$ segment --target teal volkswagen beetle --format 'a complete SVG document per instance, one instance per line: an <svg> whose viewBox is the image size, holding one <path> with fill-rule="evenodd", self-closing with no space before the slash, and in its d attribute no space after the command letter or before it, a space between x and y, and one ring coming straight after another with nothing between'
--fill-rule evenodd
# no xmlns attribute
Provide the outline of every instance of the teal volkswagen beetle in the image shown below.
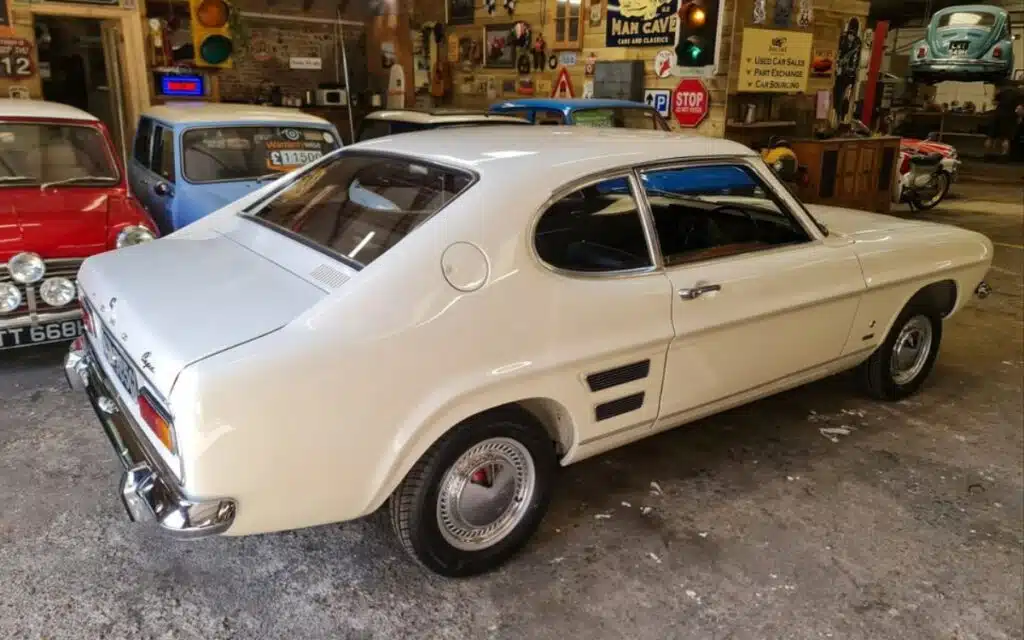
<svg viewBox="0 0 1024 640"><path fill-rule="evenodd" d="M916 82L931 83L947 80L960 81L997 81L1009 77L1014 69L1014 65L1010 18L1006 10L999 7L987 5L961 5L944 9L935 13L927 29L925 39L916 42L911 51L910 71L913 78Z"/></svg>

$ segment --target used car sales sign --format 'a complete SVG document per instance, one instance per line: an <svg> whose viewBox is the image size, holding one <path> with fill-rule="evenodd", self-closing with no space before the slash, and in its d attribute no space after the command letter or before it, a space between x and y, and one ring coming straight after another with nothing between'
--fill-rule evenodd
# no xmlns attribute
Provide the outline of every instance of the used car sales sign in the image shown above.
<svg viewBox="0 0 1024 640"><path fill-rule="evenodd" d="M675 41L678 18L676 14L678 0L608 0L607 9L606 46L611 47L658 46L673 45Z"/></svg>
<svg viewBox="0 0 1024 640"><path fill-rule="evenodd" d="M35 71L32 54L33 44L25 39L0 37L0 77L26 78L34 75Z"/></svg>
<svg viewBox="0 0 1024 640"><path fill-rule="evenodd" d="M799 93L805 92L807 88L811 58L813 37L811 33L747 28L742 32L742 44L738 83L738 90L744 92Z"/></svg>

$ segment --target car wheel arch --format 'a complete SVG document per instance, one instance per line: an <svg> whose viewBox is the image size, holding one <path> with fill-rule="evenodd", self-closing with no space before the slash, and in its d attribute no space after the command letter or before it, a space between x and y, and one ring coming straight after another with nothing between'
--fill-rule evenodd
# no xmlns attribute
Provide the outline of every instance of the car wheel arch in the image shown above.
<svg viewBox="0 0 1024 640"><path fill-rule="evenodd" d="M878 346L884 341L884 336L888 335L900 314L908 305L922 300L936 306L939 311L940 316L944 319L950 315L956 308L959 297L958 286L953 278L943 278L920 287L905 299L902 304L893 311L886 324L885 331L879 334L883 337Z"/></svg>
<svg viewBox="0 0 1024 640"><path fill-rule="evenodd" d="M420 458L428 452L432 446L452 430L470 420L492 411L509 408L516 408L524 412L543 429L551 440L557 454L560 458L574 445L576 437L576 423L566 405L558 400L545 396L532 396L509 401L482 408L478 407L469 410L456 419L450 419L439 426L431 425L422 431L423 436L408 444L404 451L395 457L366 512L375 511L385 504L388 498L398 487Z"/></svg>

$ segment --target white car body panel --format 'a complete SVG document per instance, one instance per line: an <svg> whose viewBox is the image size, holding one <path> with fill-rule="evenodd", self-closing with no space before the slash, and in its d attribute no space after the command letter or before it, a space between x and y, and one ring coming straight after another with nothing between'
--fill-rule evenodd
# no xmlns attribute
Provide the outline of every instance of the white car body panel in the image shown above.
<svg viewBox="0 0 1024 640"><path fill-rule="evenodd" d="M175 371L159 383L172 410L186 493L195 498L229 496L239 503L229 536L303 527L361 517L377 509L426 450L460 420L513 401L540 417L559 444L564 465L650 434L853 366L870 356L905 303L924 286L949 279L957 284L959 310L989 267L993 246L984 236L960 229L845 210L808 207L834 231L825 238L751 150L731 142L657 132L490 127L460 131L411 133L349 146L346 151L370 150L406 154L476 172L479 181L381 257L356 273L316 250L236 215L256 194L154 243L86 260L80 278L89 299L118 296L139 313L117 319L135 358L142 348ZM553 193L590 175L669 158L725 158L752 164L807 229L812 241L799 245L616 277L568 275L542 265L534 253L532 228ZM472 244L487 256L487 278L481 288L465 293L449 285L440 266L443 251L457 241ZM223 283L245 283L246 291L221 292L233 307L217 306L213 289L196 294L197 286L222 286L201 268L169 268L174 253L185 257L201 246L222 247L216 267L222 274L253 269ZM588 390L586 375L649 359L648 377L598 392ZM595 418L596 405L642 391L641 408L604 421ZM675 292L701 279L723 285L720 292L683 303ZM324 262L346 276L330 287L309 274ZM168 326L206 314L199 338ZM168 268L155 271L154 256Z"/></svg>

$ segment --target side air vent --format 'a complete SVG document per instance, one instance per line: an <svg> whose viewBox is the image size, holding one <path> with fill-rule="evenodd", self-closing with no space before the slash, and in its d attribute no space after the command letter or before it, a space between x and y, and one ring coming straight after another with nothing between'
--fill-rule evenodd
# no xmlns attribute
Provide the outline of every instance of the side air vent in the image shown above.
<svg viewBox="0 0 1024 640"><path fill-rule="evenodd" d="M314 269L310 274L310 277L332 289L338 288L345 283L349 279L347 275L327 265L323 264Z"/></svg>
<svg viewBox="0 0 1024 640"><path fill-rule="evenodd" d="M642 379L648 377L650 366L650 360L644 360L608 370L588 375L586 379L589 389L594 392Z"/></svg>
<svg viewBox="0 0 1024 640"><path fill-rule="evenodd" d="M598 405L595 409L595 417L597 421L601 421L615 417L642 408L644 401L644 392L640 392Z"/></svg>

